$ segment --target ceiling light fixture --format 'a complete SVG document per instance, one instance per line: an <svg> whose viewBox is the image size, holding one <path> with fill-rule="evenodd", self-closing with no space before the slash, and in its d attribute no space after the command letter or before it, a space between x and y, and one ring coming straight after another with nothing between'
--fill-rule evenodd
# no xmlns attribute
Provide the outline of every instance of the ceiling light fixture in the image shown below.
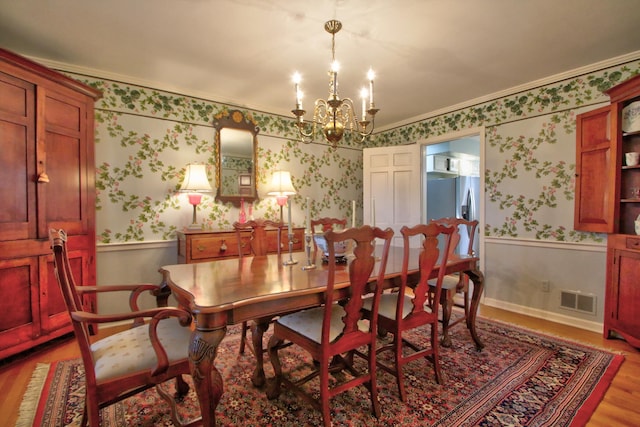
<svg viewBox="0 0 640 427"><path fill-rule="evenodd" d="M303 94L300 88L300 74L296 72L293 78L295 86L296 100L295 108L292 112L297 120L296 124L303 142L310 142L316 132L316 128L320 126L325 139L335 148L343 136L347 128L363 141L373 132L375 115L379 110L375 108L373 90L374 72L370 69L367 76L369 83L369 89L363 88L361 91L362 103L361 120L358 120L353 101L349 98L340 99L338 92L338 63L335 58L335 34L339 32L342 27L341 21L331 20L325 23L324 28L332 36L332 64L329 73L329 95L327 100L319 99L315 100L313 119L310 128L304 123L304 116L306 112L302 107Z"/></svg>

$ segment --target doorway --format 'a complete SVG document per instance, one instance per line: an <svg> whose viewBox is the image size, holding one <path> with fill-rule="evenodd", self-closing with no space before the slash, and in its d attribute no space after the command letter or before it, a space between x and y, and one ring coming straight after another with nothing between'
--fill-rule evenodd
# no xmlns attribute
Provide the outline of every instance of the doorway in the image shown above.
<svg viewBox="0 0 640 427"><path fill-rule="evenodd" d="M480 256L481 270L483 266L483 259L482 255L484 243L483 233L484 221L484 161L483 157L484 149L484 129L474 129L466 132L446 135L426 141L421 144L422 176L422 187L424 191L421 205L423 221L427 222L433 219L445 217L461 217L466 219L479 221L474 247L474 252ZM461 241L459 247L467 247L468 237L461 233Z"/></svg>

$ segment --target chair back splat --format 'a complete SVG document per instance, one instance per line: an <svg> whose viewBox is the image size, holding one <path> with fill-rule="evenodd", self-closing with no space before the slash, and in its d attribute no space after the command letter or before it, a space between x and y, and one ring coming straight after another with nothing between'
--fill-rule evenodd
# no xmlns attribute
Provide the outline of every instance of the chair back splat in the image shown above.
<svg viewBox="0 0 640 427"><path fill-rule="evenodd" d="M282 247L282 237L283 223L264 219L257 219L242 223L234 221L233 226L235 230L238 244L238 252L241 259L246 252L245 246L246 242L242 240L242 231L251 231L251 235L249 243L251 255L262 256L267 255L268 249L267 229L272 228L277 229L277 253L280 254Z"/></svg>
<svg viewBox="0 0 640 427"><path fill-rule="evenodd" d="M364 226L359 228L350 228L340 231L326 231L325 236L328 246L328 268L327 285L322 306L296 312L279 318L274 324L274 331L268 345L270 360L274 369L275 377L268 385L267 396L272 399L278 396L282 387L289 388L322 412L324 426L331 426L329 402L332 397L350 388L364 384L370 392L373 415L380 417L380 404L377 396L375 351L377 330L377 321L375 315L369 322L363 321L363 310L364 297L372 293L372 310L376 314L383 286L385 270L393 231ZM309 366L311 373L300 379L294 380L283 374L281 361L278 357L278 350L288 343L299 346L309 353L317 363ZM353 257L347 265L336 263L335 243L351 242L354 248ZM316 399L305 391L301 385L319 376L320 398ZM330 386L329 375L344 371L344 380ZM383 241L381 255L378 262L374 252L376 239ZM364 363L356 363L354 356L364 358ZM362 347L369 349L366 353L358 351ZM372 275L376 279L371 283Z"/></svg>
<svg viewBox="0 0 640 427"><path fill-rule="evenodd" d="M74 267L69 259L67 247L67 236L64 230L50 230L49 235L53 255L55 274L71 319L75 336L79 346L84 367L86 384L85 403L82 425L98 427L100 422L99 412L102 408L155 386L160 396L169 403L172 420L175 425L197 425L201 419L186 422L179 417L175 399L160 384L175 378L176 382L176 398L184 397L190 388L181 376L190 374L188 356L191 316L188 312L177 308L163 307L140 310L136 301L144 291L157 292L160 285L146 284L86 286L77 286L73 276ZM85 311L81 296L99 292L128 292L131 312L120 314L107 314L103 315ZM133 327L91 342L90 337L90 326L96 324L121 323L130 321Z"/></svg>
<svg viewBox="0 0 640 427"><path fill-rule="evenodd" d="M430 290L429 277L433 274L436 264L446 265L450 247L453 228L433 223L428 224L419 224L411 228L404 226L401 230L404 246L401 279L397 292L384 293L381 297L377 318L380 330L393 334L393 342L377 349L378 354L387 351L392 352L394 356L392 365L379 362L378 367L395 376L401 401L406 401L406 394L404 384L403 366L412 361L423 358L431 361L434 367L436 381L440 384L444 383L440 368L438 341L438 305L445 268L439 268L434 291L436 298L429 298ZM409 341L403 336L406 331L425 326L430 327L430 345L425 347ZM375 319L374 301L369 299L364 308L367 319ZM411 243L417 236L421 238L421 248L412 248ZM438 246L439 236L444 236L445 249L441 252ZM410 265L418 267L417 272L411 274Z"/></svg>
<svg viewBox="0 0 640 427"><path fill-rule="evenodd" d="M470 314L470 301L469 276L461 272L446 276L443 280L441 298L440 302L442 306L443 316L442 321L443 329L441 344L446 347L451 346L450 328L464 321L470 330L469 324ZM474 252L474 242L479 221L475 220L467 220L462 218L450 217L431 220L433 222L454 228L450 247L449 254L459 253L460 255L477 256ZM452 310L454 306L459 307L464 309L464 315L451 322ZM468 245L465 247L460 246L462 241L461 236L461 232L468 235ZM478 350L483 349L483 344L476 336L472 334ZM462 294L462 302L457 302L455 299L456 294ZM432 290L435 282L431 280Z"/></svg>

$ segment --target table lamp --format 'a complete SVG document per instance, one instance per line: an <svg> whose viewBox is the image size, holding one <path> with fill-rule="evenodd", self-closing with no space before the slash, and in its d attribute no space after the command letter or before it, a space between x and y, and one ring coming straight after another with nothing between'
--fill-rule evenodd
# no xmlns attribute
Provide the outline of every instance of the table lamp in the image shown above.
<svg viewBox="0 0 640 427"><path fill-rule="evenodd" d="M271 181L269 185L267 195L276 196L276 200L280 208L280 222L283 223L283 206L287 204L288 196L296 194L296 190L291 181L291 174L287 171L275 171L273 173Z"/></svg>
<svg viewBox="0 0 640 427"><path fill-rule="evenodd" d="M187 164L185 175L179 191L189 193L188 196L189 202L193 207L193 214L192 223L188 228L191 230L202 229L203 227L197 223L196 214L197 205L201 203L202 193L207 192L212 192L213 190L209 182L206 171L206 165L202 164Z"/></svg>

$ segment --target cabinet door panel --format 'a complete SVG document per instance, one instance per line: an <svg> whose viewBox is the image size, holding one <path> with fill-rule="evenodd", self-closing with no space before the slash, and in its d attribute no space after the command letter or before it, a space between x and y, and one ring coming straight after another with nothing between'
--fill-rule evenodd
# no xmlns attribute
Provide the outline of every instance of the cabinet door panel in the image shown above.
<svg viewBox="0 0 640 427"><path fill-rule="evenodd" d="M59 328L64 327L70 324L70 320L65 303L56 278L53 263L53 257L50 255L40 257L40 267L41 295L42 309L41 313L43 333L55 333ZM88 284L88 254L84 251L69 251L68 254L71 270L77 286ZM95 312L95 304L94 299L84 301L85 310Z"/></svg>
<svg viewBox="0 0 640 427"><path fill-rule="evenodd" d="M94 172L87 169L88 147L85 120L87 106L81 99L77 99L50 91L38 95L44 104L45 138L47 144L38 144L38 163L49 178L49 182L39 184L38 189L39 212L38 223L38 234L40 238L47 238L49 228L64 228L68 234L86 234L88 230L88 179L88 174Z"/></svg>
<svg viewBox="0 0 640 427"><path fill-rule="evenodd" d="M39 334L40 326L39 303L38 268L37 257L4 260L0 259L0 314L0 352L5 349L36 338Z"/></svg>
<svg viewBox="0 0 640 427"><path fill-rule="evenodd" d="M637 275L640 270L640 252L632 251L620 251L616 250L616 258L619 265L617 270L618 276L614 278L613 286L616 286L614 294L614 301L617 301L617 305L614 309L613 317L616 319L618 328L640 339L640 316L638 316L638 311L637 302L640 301L640 286Z"/></svg>
<svg viewBox="0 0 640 427"><path fill-rule="evenodd" d="M576 172L576 190L574 216L574 229L584 231L610 233L615 231L618 205L615 201L615 190L619 175L616 165L616 151L612 139L612 109L608 106L577 116Z"/></svg>
<svg viewBox="0 0 640 427"><path fill-rule="evenodd" d="M34 103L34 89L32 84L0 73L0 137L2 152L0 158L0 199L3 205L0 211L0 240L26 239L35 237L36 229L36 209L34 180L35 168L34 158L35 148Z"/></svg>

